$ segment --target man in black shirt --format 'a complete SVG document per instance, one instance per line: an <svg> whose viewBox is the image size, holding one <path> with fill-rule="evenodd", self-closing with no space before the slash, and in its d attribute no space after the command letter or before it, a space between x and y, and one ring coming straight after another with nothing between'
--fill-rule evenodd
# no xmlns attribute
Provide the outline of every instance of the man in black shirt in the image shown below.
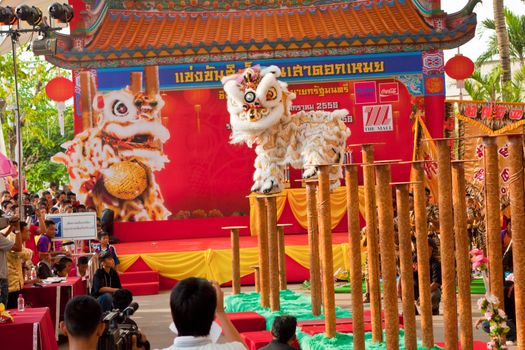
<svg viewBox="0 0 525 350"><path fill-rule="evenodd" d="M432 315L439 315L439 306L441 299L441 287L442 281L441 270L441 266L440 262L437 257L437 247L434 241L430 237L428 240L429 266L430 272L430 285L432 308ZM413 266L414 270L414 286L415 300L419 300L419 283L417 269L417 258L418 257L414 256L414 262Z"/></svg>
<svg viewBox="0 0 525 350"><path fill-rule="evenodd" d="M122 288L118 273L114 270L115 263L112 254L109 252L104 252L100 254L99 259L101 266L96 272L93 278L93 285L91 293L93 297L97 298L104 312L112 310L113 294L117 291Z"/></svg>
<svg viewBox="0 0 525 350"><path fill-rule="evenodd" d="M279 316L274 320L271 331L272 335L274 339L267 345L260 350L293 350L297 349L291 346L296 340L296 332L297 320L294 316L282 315L284 316Z"/></svg>

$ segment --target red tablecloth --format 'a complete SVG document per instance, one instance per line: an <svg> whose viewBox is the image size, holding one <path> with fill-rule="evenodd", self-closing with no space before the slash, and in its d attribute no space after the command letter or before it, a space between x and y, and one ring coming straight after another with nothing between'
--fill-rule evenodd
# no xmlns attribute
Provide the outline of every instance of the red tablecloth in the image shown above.
<svg viewBox="0 0 525 350"><path fill-rule="evenodd" d="M2 349L37 350L59 350L54 335L55 334L51 318L49 308L28 308L23 312L19 312L15 310L10 310L10 313L13 315L14 323L0 325L0 341Z"/></svg>
<svg viewBox="0 0 525 350"><path fill-rule="evenodd" d="M34 307L32 308L47 307L50 309L51 319L54 326L55 334L58 330L58 324L63 315L66 303L74 296L86 294L86 286L84 281L82 281L80 277L68 277L66 281L59 283L45 284L41 287L35 287L32 285L25 285L22 292L24 296L26 307Z"/></svg>
<svg viewBox="0 0 525 350"><path fill-rule="evenodd" d="M266 319L258 313L254 312L232 312L227 314L227 316L230 320L239 333L246 332L250 332L261 331L266 330Z"/></svg>

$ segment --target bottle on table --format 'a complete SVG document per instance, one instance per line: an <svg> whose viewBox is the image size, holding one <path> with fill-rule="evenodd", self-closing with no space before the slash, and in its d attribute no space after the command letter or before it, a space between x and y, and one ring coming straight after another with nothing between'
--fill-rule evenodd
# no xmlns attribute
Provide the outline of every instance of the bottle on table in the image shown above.
<svg viewBox="0 0 525 350"><path fill-rule="evenodd" d="M23 312L25 309L25 301L22 294L19 294L17 302L19 312Z"/></svg>
<svg viewBox="0 0 525 350"><path fill-rule="evenodd" d="M37 273L36 268L33 264L33 266L31 270L31 274L30 276L32 281L34 281L37 277Z"/></svg>

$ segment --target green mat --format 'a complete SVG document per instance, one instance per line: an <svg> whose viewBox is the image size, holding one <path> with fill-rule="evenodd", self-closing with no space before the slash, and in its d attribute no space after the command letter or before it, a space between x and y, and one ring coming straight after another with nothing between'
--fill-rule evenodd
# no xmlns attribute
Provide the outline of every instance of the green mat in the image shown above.
<svg viewBox="0 0 525 350"><path fill-rule="evenodd" d="M484 295L486 292L483 281L482 279L473 279L471 283L471 294L477 294ZM351 291L351 287L349 283L347 283L340 286L335 287L334 291L336 292L334 293L350 293ZM366 285L363 281L363 287L362 285L363 293L367 292L366 291ZM305 284L309 287L309 283Z"/></svg>
<svg viewBox="0 0 525 350"><path fill-rule="evenodd" d="M353 334L337 333L334 338L326 338L323 333L312 336L302 332L298 332L297 336L302 350L326 350L330 349L349 350L353 349ZM365 333L365 349L386 349L386 343L372 343L372 333ZM405 349L404 344L404 331L400 329L399 338L399 349ZM421 342L418 342L418 349L428 349L421 345ZM431 350L437 350L443 348L435 346Z"/></svg>
<svg viewBox="0 0 525 350"><path fill-rule="evenodd" d="M281 311L271 312L269 308L264 308L260 306L260 294L255 292L249 293L242 293L235 295L229 295L225 297L225 310L228 312L248 312L246 311L256 312L265 317L267 330L270 330L274 320L277 316L284 315L293 315L300 321L309 320L324 319L324 315L316 316L312 315L311 310L311 302L310 297L288 290L280 291L280 297ZM351 314L349 311L336 307L336 318L350 318Z"/></svg>

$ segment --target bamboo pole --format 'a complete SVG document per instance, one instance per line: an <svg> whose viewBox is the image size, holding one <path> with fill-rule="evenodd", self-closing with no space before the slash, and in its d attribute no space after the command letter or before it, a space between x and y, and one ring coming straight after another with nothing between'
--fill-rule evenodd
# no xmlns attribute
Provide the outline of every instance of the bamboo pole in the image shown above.
<svg viewBox="0 0 525 350"><path fill-rule="evenodd" d="M377 212L375 196L375 171L373 167L367 166L363 167L364 186L366 231L367 239L368 271L371 315L372 331L372 342L382 342L381 298L380 292L379 273L379 249L377 241ZM362 150L363 164L372 164L374 161L374 145L363 145Z"/></svg>
<svg viewBox="0 0 525 350"><path fill-rule="evenodd" d="M221 229L230 230L231 245L232 253L232 294L238 294L241 292L240 277L240 258L239 235L239 229L249 228L246 226L226 226Z"/></svg>
<svg viewBox="0 0 525 350"><path fill-rule="evenodd" d="M277 224L278 236L278 256L279 276L279 280L280 290L287 290L286 267L285 247L284 232L284 227L291 226L293 224Z"/></svg>
<svg viewBox="0 0 525 350"><path fill-rule="evenodd" d="M496 139L492 137L483 137L484 148L485 182L485 210L486 230L488 245L489 273L489 281L490 293L496 296L501 303L503 300L503 283L504 279L503 275L502 256L502 244L500 236L500 196L499 173L499 164Z"/></svg>
<svg viewBox="0 0 525 350"><path fill-rule="evenodd" d="M260 271L259 266L255 266L257 265L253 266L249 266L254 270L254 277L255 287L255 291L258 293L260 293Z"/></svg>
<svg viewBox="0 0 525 350"><path fill-rule="evenodd" d="M512 222L512 239L513 261L514 285L516 312L517 346L518 349L525 349L525 212L524 165L523 136L509 136L509 161L511 174L510 191L510 206Z"/></svg>
<svg viewBox="0 0 525 350"><path fill-rule="evenodd" d="M405 350L417 350L417 342L416 323L414 303L414 287L412 263L411 231L410 228L409 191L408 184L398 184L396 187L396 199L398 224L399 246L401 281L402 300L403 308L403 315L405 334Z"/></svg>
<svg viewBox="0 0 525 350"><path fill-rule="evenodd" d="M346 190L349 243L350 247L349 251L350 267L350 281L352 288L352 313L353 335L353 348L356 350L365 350L364 331L362 285L361 255L360 236L359 209L358 182L358 165L345 165L345 174Z"/></svg>
<svg viewBox="0 0 525 350"><path fill-rule="evenodd" d="M160 91L158 66L144 66L144 70L145 92L147 96L151 98L155 97Z"/></svg>
<svg viewBox="0 0 525 350"><path fill-rule="evenodd" d="M469 252L469 248L470 244L467 229L466 215L467 211L466 204L465 175L464 163L460 162L452 162L452 169L453 204L454 210L454 223L456 250L456 260L457 272L458 290L459 312L461 350L473 350L473 344L472 313L471 304L471 293L470 289L471 275L471 270Z"/></svg>
<svg viewBox="0 0 525 350"><path fill-rule="evenodd" d="M266 202L267 218L269 262L269 271L270 305L271 311L276 311L280 310L279 274L278 255L278 246L277 223L277 219L276 196L270 196L265 198Z"/></svg>
<svg viewBox="0 0 525 350"><path fill-rule="evenodd" d="M331 220L330 191L330 182L329 173L330 169L328 165L319 165L318 175L319 183L317 203L318 209L318 219L320 239L320 255L321 269L323 278L322 282L323 288L323 300L325 320L325 330L327 338L333 338L336 333L335 298L334 292L333 275L333 258L332 243Z"/></svg>
<svg viewBox="0 0 525 350"><path fill-rule="evenodd" d="M260 197L256 197L256 205L258 230L259 268L259 276L260 298L261 306L266 308L270 306L269 274L268 257L269 259L268 244L267 219L266 214L266 208L264 198Z"/></svg>
<svg viewBox="0 0 525 350"><path fill-rule="evenodd" d="M458 349L458 336L457 313L456 291L455 254L454 231L452 191L451 164L450 148L446 139L437 140L438 165L439 221L440 228L442 284L442 293L445 334L444 335L446 348L452 350Z"/></svg>
<svg viewBox="0 0 525 350"><path fill-rule="evenodd" d="M387 350L399 349L399 329L398 306L396 282L396 265L393 217L393 211L392 194L390 184L391 176L390 165L386 164L376 166L376 177L377 183L376 187L379 230L380 239L379 239L381 255L381 267L383 286L383 294L385 314L386 342L386 346Z"/></svg>
<svg viewBox="0 0 525 350"><path fill-rule="evenodd" d="M425 177L423 163L414 163L413 168L416 182L413 186L414 190L414 208L416 236L417 264L419 293L419 308L421 312L421 318L420 316L422 335L422 346L430 350L434 345L431 297L430 291L428 284L430 280L428 242L428 234L426 204L426 196L424 183Z"/></svg>
<svg viewBox="0 0 525 350"><path fill-rule="evenodd" d="M312 315L319 316L321 313L322 288L321 283L320 268L319 245L319 236L317 212L317 201L316 196L317 182L310 181L306 181L307 218L308 222L308 240L310 251L310 282L312 311Z"/></svg>

